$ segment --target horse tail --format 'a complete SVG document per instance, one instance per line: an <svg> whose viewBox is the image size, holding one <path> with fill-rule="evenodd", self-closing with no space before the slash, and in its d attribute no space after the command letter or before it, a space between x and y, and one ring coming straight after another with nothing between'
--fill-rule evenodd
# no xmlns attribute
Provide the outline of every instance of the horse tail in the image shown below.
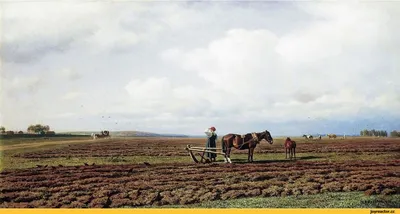
<svg viewBox="0 0 400 214"><path fill-rule="evenodd" d="M222 152L225 153L226 153L226 147L224 137L226 136L222 136L221 141Z"/></svg>

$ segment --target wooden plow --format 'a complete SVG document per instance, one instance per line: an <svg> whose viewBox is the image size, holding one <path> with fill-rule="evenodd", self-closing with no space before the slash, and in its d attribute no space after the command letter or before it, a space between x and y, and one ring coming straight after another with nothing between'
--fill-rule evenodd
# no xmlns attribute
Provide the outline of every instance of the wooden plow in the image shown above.
<svg viewBox="0 0 400 214"><path fill-rule="evenodd" d="M218 152L218 150L223 150L220 148L216 148L198 147L191 147L191 145L186 145L188 146L184 149L188 151L190 156L196 164L197 163L208 163L212 162L206 157L205 158L206 153L211 153L220 154L225 156L225 153L221 152L222 151ZM195 156L193 153L194 152L199 152L197 153L201 158L200 162Z"/></svg>

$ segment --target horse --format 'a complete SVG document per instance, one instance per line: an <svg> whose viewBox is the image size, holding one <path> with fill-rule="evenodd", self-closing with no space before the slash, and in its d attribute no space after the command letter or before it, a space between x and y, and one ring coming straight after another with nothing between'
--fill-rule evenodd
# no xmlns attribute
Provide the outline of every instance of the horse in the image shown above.
<svg viewBox="0 0 400 214"><path fill-rule="evenodd" d="M292 157L296 158L295 152L296 146L296 142L292 140L288 137L287 137L284 144L285 150L285 157L287 160L287 155L289 151L289 158L292 159Z"/></svg>
<svg viewBox="0 0 400 214"><path fill-rule="evenodd" d="M304 135L302 136L306 138L304 139L313 139L313 136L311 135Z"/></svg>
<svg viewBox="0 0 400 214"><path fill-rule="evenodd" d="M90 135L94 138L92 139L102 138L106 138L110 136L109 133L109 131L108 131L104 130L106 131L101 131L101 134L97 134L93 133Z"/></svg>
<svg viewBox="0 0 400 214"><path fill-rule="evenodd" d="M335 139L337 137L336 134L328 134L327 137L328 135L329 139L334 138Z"/></svg>
<svg viewBox="0 0 400 214"><path fill-rule="evenodd" d="M235 149L242 150L248 149L248 162L253 162L253 158L254 150L259 142L263 140L266 140L269 144L273 144L273 139L269 131L265 129L265 131L257 133L255 132L242 135L230 133L226 135L225 135L221 138L222 150L225 154L224 159L226 164L226 162L232 163L230 159L230 155L231 149L233 146Z"/></svg>

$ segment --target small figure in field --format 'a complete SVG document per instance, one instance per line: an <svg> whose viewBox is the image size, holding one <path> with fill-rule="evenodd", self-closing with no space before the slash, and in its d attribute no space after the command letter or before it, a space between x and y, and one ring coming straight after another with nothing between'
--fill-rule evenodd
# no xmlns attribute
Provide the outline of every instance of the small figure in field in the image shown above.
<svg viewBox="0 0 400 214"><path fill-rule="evenodd" d="M213 151L216 152L216 142L217 138L216 129L215 127L210 127L212 128L208 128L205 132L207 136L208 137L206 146L207 150ZM212 163L216 161L217 154L215 153L206 152L206 157L210 159Z"/></svg>
<svg viewBox="0 0 400 214"><path fill-rule="evenodd" d="M289 158L292 159L292 157L296 158L295 156L296 142L291 140L289 137L287 137L284 144L285 150L285 157L287 160L287 155L289 151Z"/></svg>

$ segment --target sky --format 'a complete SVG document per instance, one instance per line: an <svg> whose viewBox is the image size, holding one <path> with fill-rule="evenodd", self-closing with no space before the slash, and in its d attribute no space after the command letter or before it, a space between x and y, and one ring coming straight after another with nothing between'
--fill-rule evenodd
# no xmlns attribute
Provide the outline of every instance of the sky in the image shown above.
<svg viewBox="0 0 400 214"><path fill-rule="evenodd" d="M53 131L98 131L106 129L111 131L134 130L164 133L202 135L207 127L215 126L218 133L244 133L268 130L274 136L316 133L357 134L363 129L384 129L388 131L400 130L400 2L388 1L164 1L0 1L1 18L0 123L8 130L26 130L29 125L39 123L49 125Z"/></svg>

